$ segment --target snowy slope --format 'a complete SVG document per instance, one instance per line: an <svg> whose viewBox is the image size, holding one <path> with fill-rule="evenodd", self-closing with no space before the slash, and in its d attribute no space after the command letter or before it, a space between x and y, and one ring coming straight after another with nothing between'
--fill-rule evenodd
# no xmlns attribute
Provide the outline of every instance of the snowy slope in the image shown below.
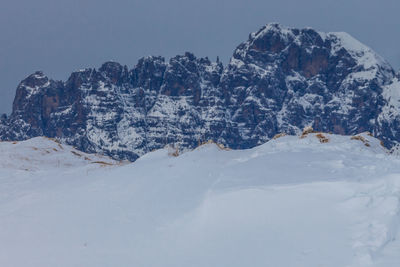
<svg viewBox="0 0 400 267"><path fill-rule="evenodd" d="M43 137L37 137L21 142L1 142L0 149L1 158L0 167L3 170L17 170L37 172L38 171L48 171L54 167L59 168L77 167L95 163L100 164L116 164L118 161L111 160L107 157L99 155L89 154L79 151L70 146L62 144L56 140Z"/></svg>
<svg viewBox="0 0 400 267"><path fill-rule="evenodd" d="M91 155L75 156L72 148L64 146L62 151L58 149L58 144L50 140L39 138L17 143L0 143L0 266L86 266L267 266L400 266L399 243L400 159L387 153L377 140L365 134L358 138L325 134L329 142L313 133L301 138L294 136L285 136L249 150L224 150L210 143L176 157L171 156L171 151L164 149L149 153L133 163L121 164ZM95 161L104 161L111 164L94 164Z"/></svg>

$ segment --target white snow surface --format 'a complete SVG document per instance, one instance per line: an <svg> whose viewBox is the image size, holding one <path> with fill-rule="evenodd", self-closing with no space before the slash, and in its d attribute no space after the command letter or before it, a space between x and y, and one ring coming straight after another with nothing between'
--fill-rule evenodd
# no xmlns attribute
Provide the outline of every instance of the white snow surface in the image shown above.
<svg viewBox="0 0 400 267"><path fill-rule="evenodd" d="M330 141L322 144L314 133L306 137L284 136L252 149L231 151L221 149L213 144L208 144L174 158L168 149L158 150L145 155L135 162L121 164L103 157L83 153L48 139L38 138L16 143L1 142L0 149L0 266L24 267L35 266L83 266L87 267L114 266L253 266L400 266L400 212L400 158L389 154L373 137L361 134L366 141L352 140L349 136L325 135Z"/></svg>
<svg viewBox="0 0 400 267"><path fill-rule="evenodd" d="M391 65L384 59L367 46L363 44L349 34L344 32L331 32L324 35L332 40L333 40L333 44L331 53L336 54L340 49L345 48L356 61L358 66L362 66L362 70L351 74L346 79L350 81L354 79L363 80L370 80L376 78L378 78L381 85L384 81L391 80L394 76ZM320 33L321 37L324 34Z"/></svg>
<svg viewBox="0 0 400 267"><path fill-rule="evenodd" d="M383 90L382 94L386 101L387 101L387 105L385 105L378 119L382 121L387 120L391 120L397 116L399 115L400 105L400 82L399 78L395 77L390 84L384 87Z"/></svg>

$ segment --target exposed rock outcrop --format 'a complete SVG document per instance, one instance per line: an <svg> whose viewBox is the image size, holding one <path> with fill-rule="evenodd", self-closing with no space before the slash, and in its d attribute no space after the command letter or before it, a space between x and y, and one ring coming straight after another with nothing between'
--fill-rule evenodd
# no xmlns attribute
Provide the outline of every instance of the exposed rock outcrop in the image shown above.
<svg viewBox="0 0 400 267"><path fill-rule="evenodd" d="M87 69L72 73L66 82L50 80L41 72L34 73L21 82L17 89L11 116L1 116L0 136L1 140L21 140L37 136L55 137L84 151L107 154L114 158L134 160L142 154L172 143L181 148L193 148L203 141L212 140L231 148L249 148L269 140L278 133L298 134L305 126L311 126L318 131L352 135L367 131L382 139L388 148L400 142L400 118L399 114L400 82L392 67L373 51L345 33L321 33L311 29L290 29L277 24L268 24L255 33L250 34L249 39L237 47L228 65L224 67L219 61L213 62L206 58L197 58L190 53L174 57L167 62L161 57L148 57L140 59L132 70L115 62L104 63L99 69Z"/></svg>

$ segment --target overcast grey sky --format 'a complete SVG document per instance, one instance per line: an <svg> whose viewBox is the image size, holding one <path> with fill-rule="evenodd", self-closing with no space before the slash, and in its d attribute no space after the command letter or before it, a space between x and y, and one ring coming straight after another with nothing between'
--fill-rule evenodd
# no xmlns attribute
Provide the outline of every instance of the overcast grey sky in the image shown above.
<svg viewBox="0 0 400 267"><path fill-rule="evenodd" d="M389 61L397 71L400 67L400 21L399 16L400 0L280 0L276 1L260 0L95 0L1 0L0 13L0 113L10 113L17 84L29 74L37 70L42 70L51 78L65 80L73 70L88 67L98 67L107 60L115 60L132 68L140 57L148 55L161 55L168 58L186 51L194 52L196 56L207 56L214 61L217 55L226 63L237 45L247 39L249 33L256 31L263 25L270 22L275 22L294 27L312 27L321 31L346 31L372 48Z"/></svg>

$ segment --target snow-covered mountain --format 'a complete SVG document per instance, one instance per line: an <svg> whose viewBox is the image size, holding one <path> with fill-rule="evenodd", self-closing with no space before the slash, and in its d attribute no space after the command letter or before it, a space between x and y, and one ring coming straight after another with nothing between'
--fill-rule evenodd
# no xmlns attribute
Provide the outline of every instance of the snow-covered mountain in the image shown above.
<svg viewBox="0 0 400 267"><path fill-rule="evenodd" d="M77 151L73 148L42 137L20 142L0 142L0 266L26 267L35 266L47 267L158 266L200 266L299 266L355 266L364 267L369 266L400 267L400 212L400 159L383 148L378 140L366 134L354 137L317 133L310 133L302 136L284 136L248 150L235 150L223 149L213 144L207 144L175 157L173 149L163 149L146 154L135 162L119 164L110 159Z"/></svg>
<svg viewBox="0 0 400 267"><path fill-rule="evenodd" d="M310 29L296 29L284 27L278 24L268 24L255 33L250 34L249 39L237 47L228 65L224 67L219 61L212 62L206 58L196 58L191 52L172 58L167 62L161 57L147 57L140 60L131 70L114 62L107 62L98 69L86 69L74 72L66 82L54 81L38 71L21 82L17 89L11 116L1 116L0 135L1 140L23 140L38 136L54 137L83 151L107 154L116 159L128 159L132 161L141 155L169 144L173 144L182 149L195 147L203 141L212 140L232 148L249 148L264 143L278 133L298 134L305 126L312 126L317 130L341 134L355 134L366 131L381 139L388 148L400 142L399 90L400 84L399 79L390 65L372 50L345 33L323 33Z"/></svg>

